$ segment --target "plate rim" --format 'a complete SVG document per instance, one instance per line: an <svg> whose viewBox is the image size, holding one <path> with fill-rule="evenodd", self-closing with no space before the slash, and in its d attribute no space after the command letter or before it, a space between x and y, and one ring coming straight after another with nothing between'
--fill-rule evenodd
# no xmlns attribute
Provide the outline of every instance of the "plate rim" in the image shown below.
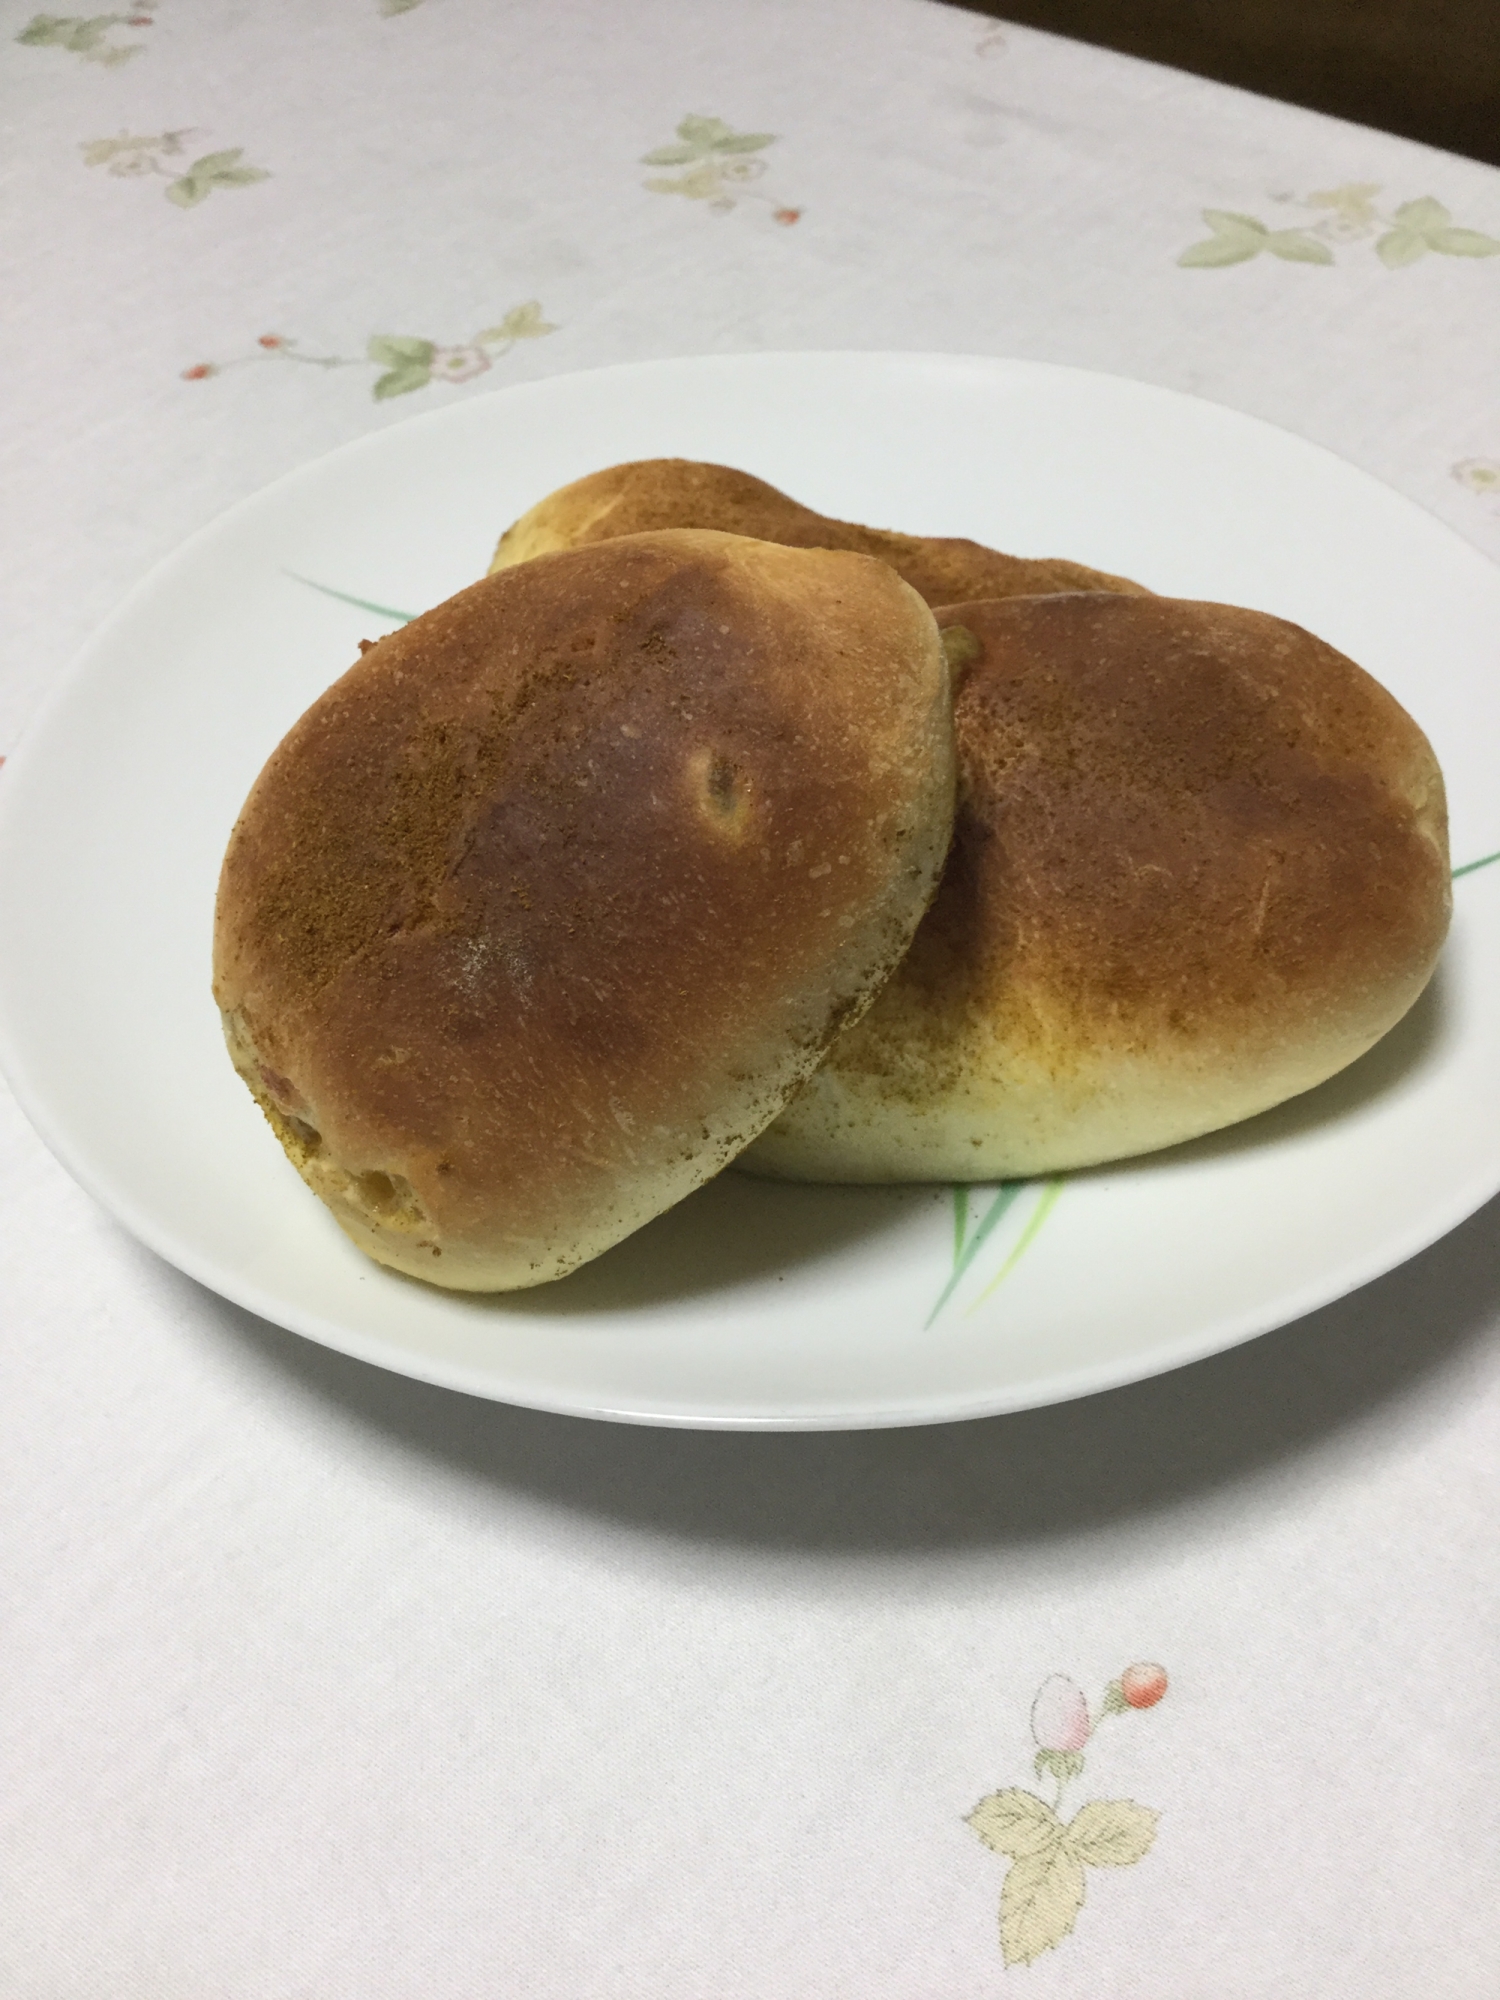
<svg viewBox="0 0 1500 2000"><path fill-rule="evenodd" d="M1436 1212L1387 1240L1375 1265L1368 1256L1348 1257L1269 1309L1264 1304L1218 1320L1195 1340L1174 1336L1119 1357L934 1407L908 1402L883 1408L765 1412L629 1408L529 1392L521 1385L498 1386L478 1371L350 1328L318 1311L295 1308L249 1280L228 1274L96 1169L51 1108L16 1035L0 968L0 1068L28 1121L67 1173L130 1235L197 1284L256 1316L363 1363L449 1390L554 1414L664 1428L748 1431L818 1431L919 1427L1041 1408L1127 1386L1203 1360L1296 1321L1381 1279L1435 1244L1500 1192L1500 1154L1453 1187ZM159 558L127 590L44 692L9 756L0 790L0 861L24 806L34 761L43 759L56 719L140 604L151 599L206 546L232 535L238 523L300 484L389 447L389 438L416 425L434 431L473 422L475 409L554 393L584 378L659 376L688 368L707 371L847 364L968 367L991 377L1041 375L1095 384L1173 405L1190 404L1253 433L1270 432L1407 508L1488 573L1497 568L1485 552L1419 501L1297 431L1213 399L1128 376L1055 362L937 350L810 348L691 354L609 363L508 384L349 439L230 503Z"/></svg>

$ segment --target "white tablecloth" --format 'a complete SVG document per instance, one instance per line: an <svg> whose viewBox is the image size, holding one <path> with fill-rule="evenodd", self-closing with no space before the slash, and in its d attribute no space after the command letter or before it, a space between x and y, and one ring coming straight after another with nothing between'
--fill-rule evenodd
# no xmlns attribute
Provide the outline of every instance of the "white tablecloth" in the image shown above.
<svg viewBox="0 0 1500 2000"><path fill-rule="evenodd" d="M1494 1519L1500 1514L1500 1208L1355 1297L1238 1351L1140 1387L1031 1415L902 1434L766 1437L636 1431L486 1406L375 1372L249 1318L140 1250L66 1178L7 1100L0 1100L4 1630L0 1990L7 2000L762 2000L1033 1994L1053 2000L1468 2000L1498 1990ZM149 565L222 507L334 445L454 397L616 359L766 347L926 348L1038 357L1125 373L1236 405L1316 439L1384 478L1500 557L1500 173L1422 147L919 0L311 1L295 9L164 0L129 16L4 15L6 254L2 752L91 628ZM1061 1791L1074 1826L1067 1860L1045 1815Z"/></svg>

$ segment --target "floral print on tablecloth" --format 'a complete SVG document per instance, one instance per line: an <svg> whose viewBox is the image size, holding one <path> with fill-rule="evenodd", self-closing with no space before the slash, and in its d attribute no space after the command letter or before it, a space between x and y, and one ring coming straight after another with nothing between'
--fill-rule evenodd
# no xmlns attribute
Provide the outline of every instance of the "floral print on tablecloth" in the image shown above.
<svg viewBox="0 0 1500 2000"><path fill-rule="evenodd" d="M187 150L186 142L194 136L190 127L148 136L122 132L114 137L83 142L80 147L86 167L102 167L114 177L158 177L167 179L166 198L183 209L197 206L216 190L244 187L270 178L269 171L244 163L244 148L238 147L203 154L179 169L176 163Z"/></svg>
<svg viewBox="0 0 1500 2000"><path fill-rule="evenodd" d="M773 220L787 227L796 223L804 213L756 184L766 175L766 163L758 155L777 141L776 133L737 132L720 118L689 114L678 123L675 140L641 155L641 164L682 170L670 176L657 175L644 181L647 191L705 201L710 213L729 214L742 199L750 198L770 205Z"/></svg>
<svg viewBox="0 0 1500 2000"><path fill-rule="evenodd" d="M1000 1943L1006 1965L1028 1964L1071 1934L1086 1899L1086 1869L1135 1865L1154 1844L1159 1813L1131 1799L1093 1799L1064 1819L1063 1793L1085 1770L1084 1750L1106 1719L1152 1708L1162 1700L1170 1683L1164 1668L1153 1662L1136 1662L1106 1686L1097 1716L1091 1717L1084 1691L1066 1674L1052 1673L1037 1691L1031 1712L1035 1776L1053 1789L1051 1801L1022 1787L1005 1788L982 1799L965 1818L980 1840L1009 1861L1000 1899Z"/></svg>
<svg viewBox="0 0 1500 2000"><path fill-rule="evenodd" d="M1330 265L1336 261L1335 247L1372 239L1374 253L1389 270L1405 268L1430 254L1483 259L1500 253L1500 238L1456 223L1446 205L1429 195L1403 201L1391 208L1376 202L1383 190L1379 183L1350 183L1304 196L1273 194L1272 202L1311 211L1306 218L1280 229L1252 215L1214 208L1201 211L1212 235L1188 246L1176 260L1186 268L1222 268L1267 254L1285 261Z"/></svg>
<svg viewBox="0 0 1500 2000"><path fill-rule="evenodd" d="M38 12L13 39L26 46L59 48L87 62L108 67L120 66L144 50L145 42L123 41L116 36L119 30L140 30L154 26L153 13L143 8L127 14L107 13L94 16L63 16Z"/></svg>
<svg viewBox="0 0 1500 2000"><path fill-rule="evenodd" d="M544 319L540 302L533 300L513 308L498 322L462 342L445 345L422 336L377 334L369 338L363 355L307 353L294 338L272 332L259 336L254 350L225 362L200 362L182 371L182 380L198 382L251 362L282 361L328 370L373 365L381 371L371 386L374 400L385 400L417 391L435 381L461 385L482 375L519 340L539 338L557 331L556 326Z"/></svg>
<svg viewBox="0 0 1500 2000"><path fill-rule="evenodd" d="M1457 462L1450 468L1452 477L1471 492L1488 503L1491 511L1500 513L1500 457L1469 457Z"/></svg>

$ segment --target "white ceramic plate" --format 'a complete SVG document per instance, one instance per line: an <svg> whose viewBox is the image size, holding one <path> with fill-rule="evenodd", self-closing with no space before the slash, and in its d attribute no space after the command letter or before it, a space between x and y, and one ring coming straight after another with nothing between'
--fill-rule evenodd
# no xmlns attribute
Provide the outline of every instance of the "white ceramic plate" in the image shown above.
<svg viewBox="0 0 1500 2000"><path fill-rule="evenodd" d="M933 1421L1044 1404L1165 1370L1285 1322L1379 1274L1444 1233L1500 1186L1500 865L1466 874L1438 981L1404 1025L1344 1076L1248 1125L1137 1163L999 1191L798 1189L727 1175L574 1277L538 1291L478 1300L385 1274L352 1249L285 1160L224 1055L208 987L211 914L220 857L240 803L264 759L301 710L393 619L347 600L417 612L482 574L498 530L554 486L611 462L668 453L735 463L831 514L1084 560L1171 593L1258 606L1309 626L1379 675L1429 732L1449 778L1455 862L1500 850L1500 571L1419 509L1316 447L1228 410L1126 381L1041 365L915 355L764 354L623 366L521 386L383 431L289 477L207 527L141 585L91 644L0 780L0 1055L30 1116L75 1176L147 1244L209 1286L273 1321L387 1368L482 1395L561 1411L697 1426L819 1428Z"/></svg>

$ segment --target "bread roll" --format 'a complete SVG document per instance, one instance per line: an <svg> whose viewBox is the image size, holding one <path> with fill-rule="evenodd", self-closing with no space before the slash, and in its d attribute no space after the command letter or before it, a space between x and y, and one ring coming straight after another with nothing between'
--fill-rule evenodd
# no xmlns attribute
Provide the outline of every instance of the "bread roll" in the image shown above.
<svg viewBox="0 0 1500 2000"><path fill-rule="evenodd" d="M296 1166L359 1246L393 1268L463 1290L522 1288L556 1277L620 1239L708 1178L769 1121L903 954L937 881L951 832L954 772L948 671L931 612L889 569L864 556L785 549L713 533L670 532L549 557L477 584L374 646L298 721L258 778L228 845L217 904L214 986L233 1059Z"/></svg>
<svg viewBox="0 0 1500 2000"><path fill-rule="evenodd" d="M587 476L552 493L514 523L499 540L490 573L547 553L644 531L681 527L716 529L793 547L842 549L872 555L889 565L931 605L1054 591L1103 590L1145 595L1141 585L1062 559L1031 559L1006 555L965 539L922 537L869 528L821 516L761 480L732 468L678 459L656 459L619 465Z"/></svg>
<svg viewBox="0 0 1500 2000"><path fill-rule="evenodd" d="M820 1181L995 1180L1074 1168L1153 1150L1235 1122L1315 1085L1360 1056L1408 1010L1430 976L1449 921L1450 896L1444 783L1425 736L1394 699L1361 668L1300 628L1254 611L1160 598L1076 595L961 606L938 613L956 668L967 658L957 699L960 793L954 849L940 892L898 974L741 1164L760 1173Z"/></svg>

